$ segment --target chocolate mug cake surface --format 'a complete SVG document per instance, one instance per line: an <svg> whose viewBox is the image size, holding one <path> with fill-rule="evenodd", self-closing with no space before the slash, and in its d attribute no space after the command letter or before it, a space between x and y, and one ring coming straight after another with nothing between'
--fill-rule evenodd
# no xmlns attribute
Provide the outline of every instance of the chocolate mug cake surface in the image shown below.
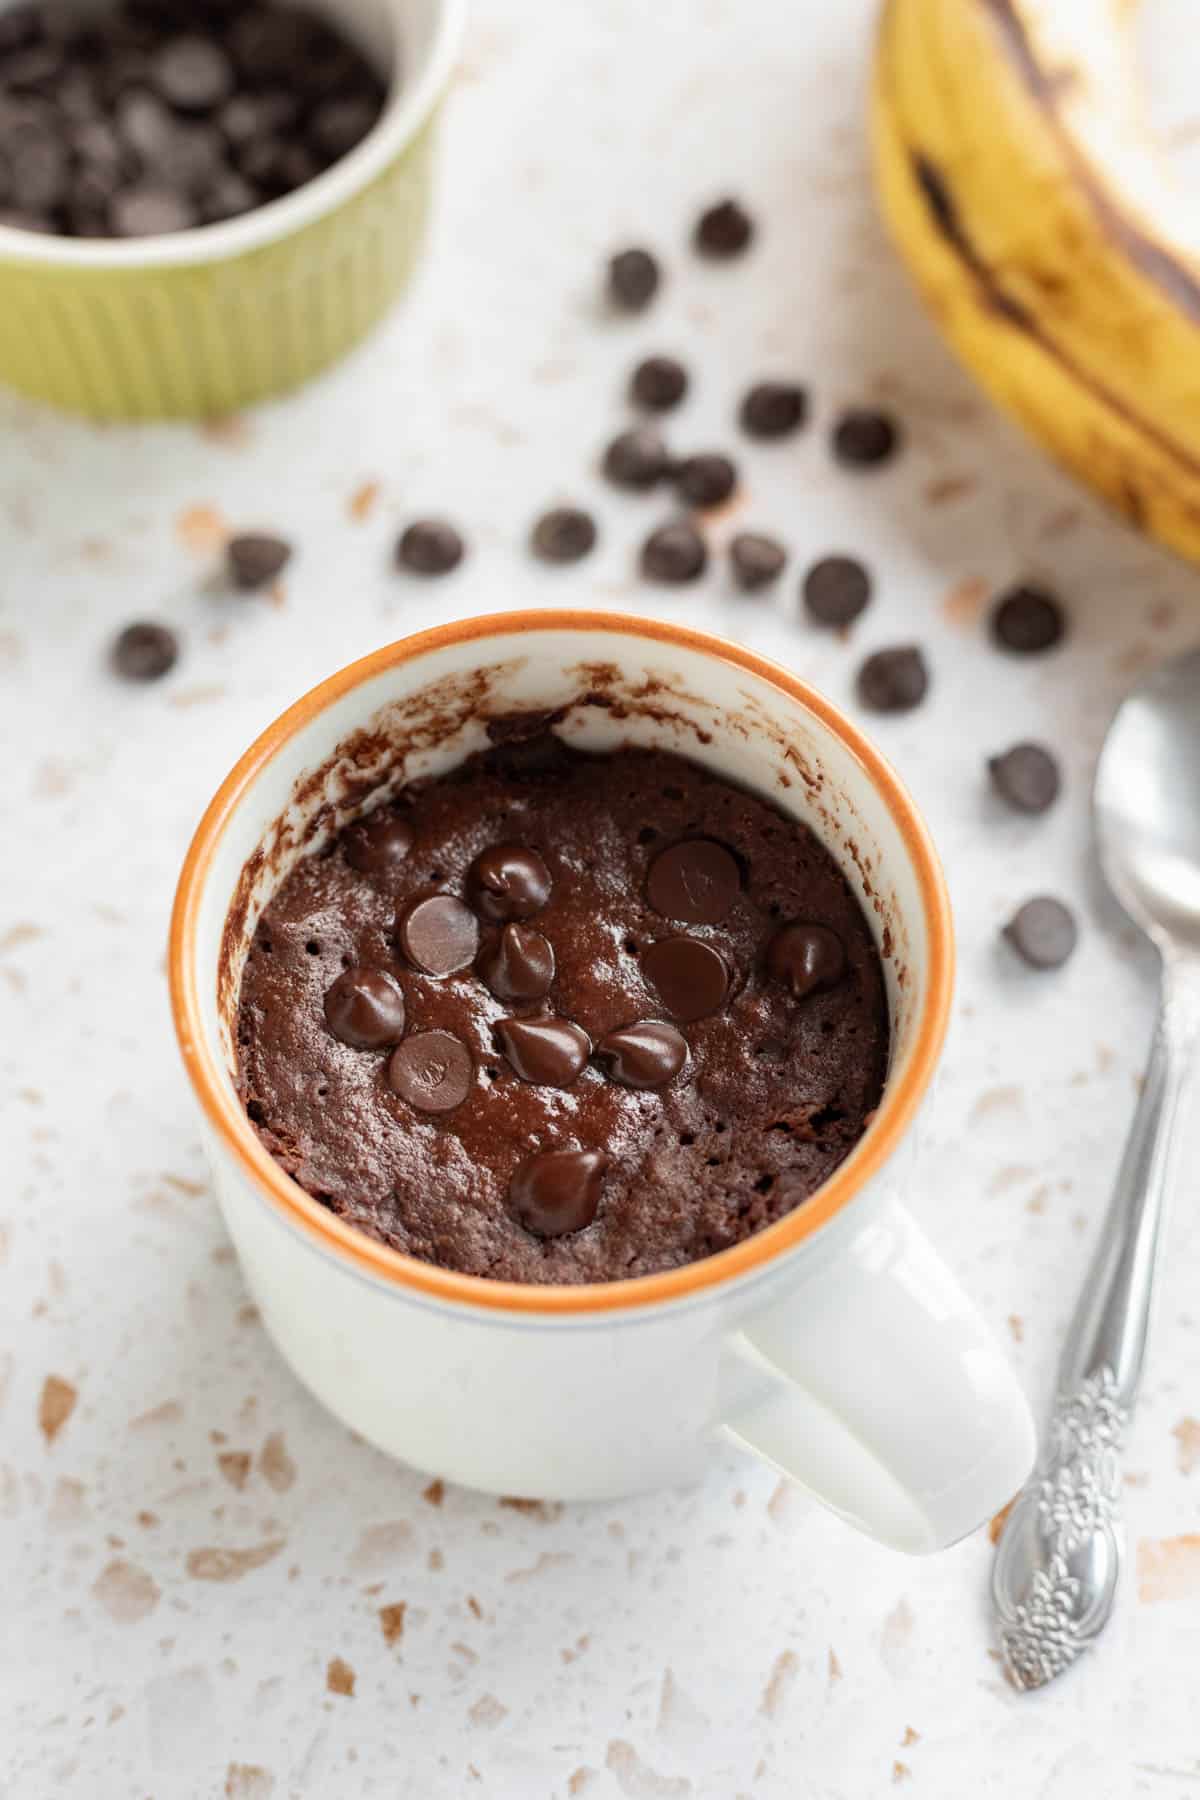
<svg viewBox="0 0 1200 1800"><path fill-rule="evenodd" d="M575 1283L625 1278L680 1266L735 1244L807 1200L855 1146L880 1098L888 1057L888 1015L880 957L860 906L835 861L807 828L763 799L672 753L630 747L600 755L577 752L548 730L523 738L499 725L494 745L441 778L415 783L296 866L262 913L242 975L238 1022L238 1083L248 1115L269 1152L309 1193L360 1229L412 1256L472 1274L522 1282Z"/></svg>

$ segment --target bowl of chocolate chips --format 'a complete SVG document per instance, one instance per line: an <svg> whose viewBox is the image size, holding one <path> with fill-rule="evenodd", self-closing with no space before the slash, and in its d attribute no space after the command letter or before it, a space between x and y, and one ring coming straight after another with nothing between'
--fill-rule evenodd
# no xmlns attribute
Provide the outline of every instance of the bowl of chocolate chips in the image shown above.
<svg viewBox="0 0 1200 1800"><path fill-rule="evenodd" d="M433 125L459 41L463 0L334 0L319 10L297 0L245 5L239 0L29 0L0 8L0 380L33 397L101 419L219 416L297 385L342 355L376 323L405 285L420 249L429 199Z"/></svg>

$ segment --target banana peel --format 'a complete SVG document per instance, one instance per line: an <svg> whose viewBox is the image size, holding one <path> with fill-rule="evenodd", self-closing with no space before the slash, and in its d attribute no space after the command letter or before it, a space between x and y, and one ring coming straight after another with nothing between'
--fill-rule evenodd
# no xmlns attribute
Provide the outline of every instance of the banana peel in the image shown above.
<svg viewBox="0 0 1200 1800"><path fill-rule="evenodd" d="M942 331L985 388L1065 465L1100 493L1132 523L1193 560L1200 560L1200 257L1179 227L1172 236L1163 223L1183 214L1154 146L1134 73L1129 0L885 0L878 31L872 87L872 149L876 182L888 228Z"/></svg>

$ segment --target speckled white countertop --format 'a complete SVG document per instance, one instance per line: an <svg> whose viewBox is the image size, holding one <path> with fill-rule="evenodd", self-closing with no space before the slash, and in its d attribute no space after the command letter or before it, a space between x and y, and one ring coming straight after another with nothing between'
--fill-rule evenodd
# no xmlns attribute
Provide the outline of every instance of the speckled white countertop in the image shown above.
<svg viewBox="0 0 1200 1800"><path fill-rule="evenodd" d="M332 667L436 618L560 598L684 616L778 657L846 703L863 649L900 637L928 646L936 687L922 712L875 728L931 816L959 908L962 982L916 1208L1010 1348L1039 1408L1111 1179L1149 1029L1153 975L1088 868L1086 787L1105 717L1135 669L1197 634L1197 577L1109 522L980 401L922 317L871 215L860 128L870 7L700 0L479 3L448 113L442 207L430 261L409 307L348 365L299 399L221 430L94 430L0 401L0 844L0 1096L4 1155L0 1205L0 1796L456 1799L478 1793L502 1800L854 1800L909 1789L926 1800L1190 1798L1200 1791L1195 1681L1200 1647L1200 1251L1191 1192L1182 1194L1126 1493L1136 1567L1118 1617L1090 1664L1041 1697L1011 1692L988 1646L986 1534L930 1561L910 1562L862 1541L756 1465L725 1455L701 1489L595 1508L516 1510L394 1467L324 1415L282 1367L255 1320L205 1184L194 1113L167 1022L162 946L175 871L204 800L249 737ZM733 599L720 572L685 596L643 594L631 579L633 546L659 508L600 488L589 465L620 417L623 370L649 346L680 350L698 378L674 437L699 447L729 444L731 403L750 376L778 370L812 379L816 423L790 446L747 453L744 516L784 535L800 562L835 547L860 551L876 571L879 597L848 647L798 622L793 572L773 600ZM1025 668L988 650L978 620L989 587L1032 571L1059 587L1073 614L1070 647ZM279 527L300 544L281 606L221 598L209 581L221 521ZM1027 892L1048 887L1081 906L1083 944L1060 976L1023 974L996 946L997 925ZM1043 822L1003 817L984 793L982 757L1024 734L1054 742L1067 768L1065 799ZM824 440L832 407L882 396L904 417L908 450L889 470L858 479L833 471ZM660 245L672 268L662 304L632 325L596 316L596 271L605 251L632 237ZM156 689L120 687L102 658L115 627L146 611L170 617L187 636L180 669ZM696 204L733 187L763 218L762 248L736 268L699 268L682 246ZM405 582L388 568L397 522L428 508L460 519L474 551L444 584ZM538 507L577 494L601 515L603 547L576 572L531 567L522 540Z"/></svg>

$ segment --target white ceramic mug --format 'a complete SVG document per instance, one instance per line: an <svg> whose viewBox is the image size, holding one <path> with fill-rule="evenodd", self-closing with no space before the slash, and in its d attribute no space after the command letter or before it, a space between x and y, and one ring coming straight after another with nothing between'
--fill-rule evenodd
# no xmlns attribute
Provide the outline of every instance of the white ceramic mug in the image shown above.
<svg viewBox="0 0 1200 1800"><path fill-rule="evenodd" d="M945 884L924 824L886 762L826 700L785 671L737 646L673 625L605 614L525 612L455 623L390 646L330 678L281 717L242 758L210 805L184 864L172 927L170 974L178 1037L203 1110L217 1196L266 1328L301 1379L336 1415L381 1448L425 1470L487 1491L573 1499L606 1497L698 1477L714 1440L727 1439L764 1457L867 1533L909 1552L943 1547L978 1526L1021 1486L1034 1456L1034 1432L1026 1402L1000 1349L897 1197L913 1179L914 1120L940 1054L953 982L953 943ZM489 715L566 707L559 731L589 749L631 742L674 749L759 791L810 825L840 861L874 928L886 972L894 1045L882 1102L861 1142L816 1195L776 1223L728 1250L682 1268L625 1281L556 1288L491 1281L422 1263L366 1237L303 1192L267 1154L243 1113L232 1079L237 988L246 947L261 910L297 858L406 779L447 769L483 744Z"/></svg>

